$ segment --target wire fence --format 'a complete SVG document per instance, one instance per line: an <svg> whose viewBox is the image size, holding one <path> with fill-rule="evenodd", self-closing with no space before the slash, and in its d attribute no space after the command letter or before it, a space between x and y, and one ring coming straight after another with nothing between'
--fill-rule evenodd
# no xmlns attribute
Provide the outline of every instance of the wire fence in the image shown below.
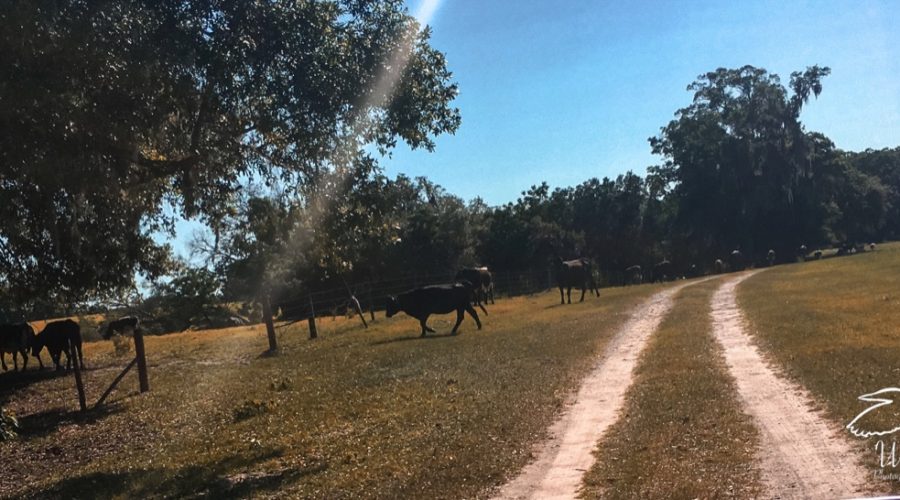
<svg viewBox="0 0 900 500"><path fill-rule="evenodd" d="M440 273L426 275L410 274L382 280L351 283L337 287L317 290L311 290L279 300L275 305L280 311L281 320L299 321L311 318L342 315L356 312L356 303L360 308L360 312L365 312L374 317L375 312L384 309L389 296L399 294L411 289L427 285L450 283L454 282L455 273ZM552 275L549 270L529 272L492 272L492 280L495 298L517 296L531 294L546 290L554 285Z"/></svg>

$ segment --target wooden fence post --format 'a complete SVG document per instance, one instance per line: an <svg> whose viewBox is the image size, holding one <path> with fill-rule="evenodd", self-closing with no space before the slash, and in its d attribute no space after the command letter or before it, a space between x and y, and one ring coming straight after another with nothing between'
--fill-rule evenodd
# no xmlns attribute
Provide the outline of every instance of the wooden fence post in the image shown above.
<svg viewBox="0 0 900 500"><path fill-rule="evenodd" d="M372 289L374 285L370 283L368 291L368 299L371 321L375 322L375 305L372 293Z"/></svg>
<svg viewBox="0 0 900 500"><path fill-rule="evenodd" d="M264 294L262 299L263 311L263 318L265 323L269 346L269 352L273 353L278 350L277 339L273 322L270 298L268 294Z"/></svg>
<svg viewBox="0 0 900 500"><path fill-rule="evenodd" d="M142 333L140 328L135 328L133 332L133 337L137 362L140 390L141 393L148 392L149 388L148 374L146 361L144 341Z"/></svg>
<svg viewBox="0 0 900 500"><path fill-rule="evenodd" d="M317 339L317 329L315 319L315 313L314 304L310 293L309 297L310 309L310 315L308 319L308 322L310 339Z"/></svg>
<svg viewBox="0 0 900 500"><path fill-rule="evenodd" d="M80 366L75 344L73 340L69 338L69 348L70 356L67 357L67 361L72 360L73 362L74 372L80 407L81 411L85 411L87 410L85 393L82 379Z"/></svg>

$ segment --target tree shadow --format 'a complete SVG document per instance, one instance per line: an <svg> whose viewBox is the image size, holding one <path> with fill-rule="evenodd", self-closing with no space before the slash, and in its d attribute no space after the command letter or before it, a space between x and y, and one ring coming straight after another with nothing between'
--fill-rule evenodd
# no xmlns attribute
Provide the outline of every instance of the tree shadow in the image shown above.
<svg viewBox="0 0 900 500"><path fill-rule="evenodd" d="M12 395L24 388L30 385L45 381L68 376L72 374L64 371L57 371L53 369L45 370L31 370L15 372L10 371L0 374L0 402L6 403Z"/></svg>
<svg viewBox="0 0 900 500"><path fill-rule="evenodd" d="M97 408L84 411L72 411L58 408L18 417L20 428L18 432L19 436L24 439L31 439L45 436L57 430L60 426L70 424L90 424L95 423L109 416L125 410L120 399Z"/></svg>
<svg viewBox="0 0 900 500"><path fill-rule="evenodd" d="M59 499L78 498L245 498L258 496L261 492L276 490L300 478L327 470L328 462L320 462L301 468L284 467L266 470L259 467L262 463L282 455L283 450L269 448L243 455L231 456L225 459L173 469L162 468L136 469L120 472L94 472L63 479L45 488L31 488L16 495L22 498Z"/></svg>

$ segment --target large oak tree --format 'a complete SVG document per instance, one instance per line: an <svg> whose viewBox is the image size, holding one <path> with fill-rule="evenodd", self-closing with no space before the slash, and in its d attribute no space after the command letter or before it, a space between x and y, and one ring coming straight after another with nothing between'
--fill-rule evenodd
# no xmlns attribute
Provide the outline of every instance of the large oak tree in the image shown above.
<svg viewBox="0 0 900 500"><path fill-rule="evenodd" d="M400 0L266 1L224 0L86 1L82 0L11 0L0 7L0 202L0 276L7 292L23 302L52 296L69 302L130 285L136 271L153 277L165 271L169 252L151 236L157 231L171 230L176 214L213 222L227 213L242 185L252 178L286 186L314 186L322 174L365 157L371 146L386 152L402 140L414 148L433 148L433 135L454 131L460 123L459 111L451 106L457 92L442 54L429 45L429 30L420 28Z"/></svg>

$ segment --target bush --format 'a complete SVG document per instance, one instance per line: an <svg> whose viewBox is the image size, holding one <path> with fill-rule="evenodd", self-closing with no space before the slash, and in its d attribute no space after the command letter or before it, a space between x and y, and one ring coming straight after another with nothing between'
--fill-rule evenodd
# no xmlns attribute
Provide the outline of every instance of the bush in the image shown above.
<svg viewBox="0 0 900 500"><path fill-rule="evenodd" d="M14 415L3 408L0 408L0 441L4 441L15 438L17 436L16 431L19 427L18 422Z"/></svg>
<svg viewBox="0 0 900 500"><path fill-rule="evenodd" d="M128 336L124 336L119 334L116 334L111 337L113 342L115 351L115 355L120 356L125 356L131 351L132 347L132 337Z"/></svg>

